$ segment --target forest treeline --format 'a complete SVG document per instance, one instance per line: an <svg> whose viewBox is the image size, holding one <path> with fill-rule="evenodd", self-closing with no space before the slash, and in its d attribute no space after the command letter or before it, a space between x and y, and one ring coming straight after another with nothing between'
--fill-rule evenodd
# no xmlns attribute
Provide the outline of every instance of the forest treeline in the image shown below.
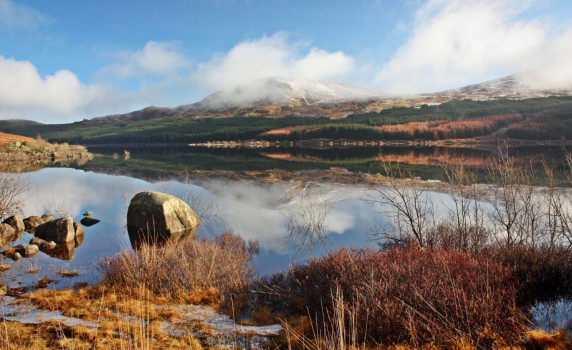
<svg viewBox="0 0 572 350"><path fill-rule="evenodd" d="M527 130L533 130L539 126L531 123L530 117L537 123L541 122L551 124L555 120L560 123L556 133L568 135L570 114L572 110L572 97L548 97L522 100L473 101L469 100L447 102L440 105L405 108L401 107L374 112L355 114L343 119L335 120L324 117L300 117L268 118L262 117L194 118L166 118L135 121L113 120L103 123L86 120L68 124L41 124L0 122L0 131L33 137L39 135L53 142L65 142L90 145L95 144L180 144L213 141L241 141L259 138L270 130L285 128L293 128L304 133L272 137L279 140L288 139L323 137L358 139L378 139L388 136L427 139L441 139L445 137L473 137L468 135L483 134L506 122L493 119L486 119L489 126L475 124L467 121L495 115L511 115L522 114L524 128L508 128L511 136ZM408 124L416 127L412 137L409 131L399 134L401 127L395 126L415 122L433 122L437 124ZM544 134L536 133L537 137L548 137Z"/></svg>
<svg viewBox="0 0 572 350"><path fill-rule="evenodd" d="M326 138L331 139L366 140L438 140L472 138L490 134L513 123L525 120L521 113L513 113L452 121L446 120L420 121L379 126L372 126L360 124L329 124L321 126L312 126L288 128L275 130L262 134L258 137L265 140L294 140Z"/></svg>

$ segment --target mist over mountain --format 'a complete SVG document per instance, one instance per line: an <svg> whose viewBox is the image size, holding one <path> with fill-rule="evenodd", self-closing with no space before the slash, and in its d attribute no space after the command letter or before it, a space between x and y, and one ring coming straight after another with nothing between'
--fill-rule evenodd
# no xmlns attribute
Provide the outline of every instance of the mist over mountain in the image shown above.
<svg viewBox="0 0 572 350"><path fill-rule="evenodd" d="M231 89L222 90L208 96L198 103L179 107L178 109L182 109L202 111L222 111L237 107L260 106L273 104L277 105L302 106L324 103L338 103L378 98L375 94L366 91L332 82L304 80L288 80L276 77L256 81L246 85L241 85Z"/></svg>
<svg viewBox="0 0 572 350"><path fill-rule="evenodd" d="M447 101L467 99L471 100L522 99L553 96L565 96L572 95L572 83L549 89L544 85L536 82L534 73L520 73L497 79L445 91L407 96L386 96L332 82L304 80L289 80L277 77L258 80L229 89L220 90L195 103L172 108L150 106L141 110L124 114L92 119L88 122L132 121L165 118L191 118L257 116L276 118L291 116L344 118L353 113L365 113L395 107L417 107L427 104L439 104Z"/></svg>

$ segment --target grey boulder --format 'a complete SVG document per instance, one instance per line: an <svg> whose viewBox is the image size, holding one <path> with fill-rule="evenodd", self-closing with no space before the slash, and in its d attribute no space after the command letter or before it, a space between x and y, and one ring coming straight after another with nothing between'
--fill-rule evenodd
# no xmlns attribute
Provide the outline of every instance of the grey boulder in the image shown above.
<svg viewBox="0 0 572 350"><path fill-rule="evenodd" d="M132 245L136 248L141 243L163 243L168 240L173 239L178 239L194 235L200 224L200 220L194 211L190 208L188 204L176 197L169 194L152 191L146 191L137 194L133 197L128 208L127 219L128 231Z"/></svg>

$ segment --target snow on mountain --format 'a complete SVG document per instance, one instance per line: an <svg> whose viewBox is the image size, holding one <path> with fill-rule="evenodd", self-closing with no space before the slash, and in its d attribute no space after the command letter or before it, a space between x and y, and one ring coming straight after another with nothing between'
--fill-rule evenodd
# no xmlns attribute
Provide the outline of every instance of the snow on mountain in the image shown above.
<svg viewBox="0 0 572 350"><path fill-rule="evenodd" d="M246 85L238 86L232 89L219 91L194 104L178 107L182 109L214 111L240 107L248 107L274 104L278 105L301 106L326 103L337 103L375 98L376 96L365 91L330 82L302 80L291 81L280 78L268 78Z"/></svg>
<svg viewBox="0 0 572 350"><path fill-rule="evenodd" d="M512 75L505 77L459 88L445 91L437 93L423 94L427 96L432 95L437 95L451 99L462 99L487 100L503 98L514 99L521 99L554 96L567 96L572 95L572 81L568 87L548 88L543 88L537 85L531 80L533 76L527 73L521 73Z"/></svg>

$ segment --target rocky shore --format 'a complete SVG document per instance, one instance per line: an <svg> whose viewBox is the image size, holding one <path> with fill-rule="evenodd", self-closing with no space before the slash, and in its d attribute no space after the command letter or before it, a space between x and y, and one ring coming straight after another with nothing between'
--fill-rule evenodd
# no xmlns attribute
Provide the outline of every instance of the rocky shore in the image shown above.
<svg viewBox="0 0 572 350"><path fill-rule="evenodd" d="M40 138L34 139L17 135L5 134L0 132L0 168L7 171L20 171L49 164L59 163L63 165L72 163L76 163L80 165L94 158L94 155L88 151L86 147L79 145L70 145L66 143L59 144L55 143L50 143Z"/></svg>

